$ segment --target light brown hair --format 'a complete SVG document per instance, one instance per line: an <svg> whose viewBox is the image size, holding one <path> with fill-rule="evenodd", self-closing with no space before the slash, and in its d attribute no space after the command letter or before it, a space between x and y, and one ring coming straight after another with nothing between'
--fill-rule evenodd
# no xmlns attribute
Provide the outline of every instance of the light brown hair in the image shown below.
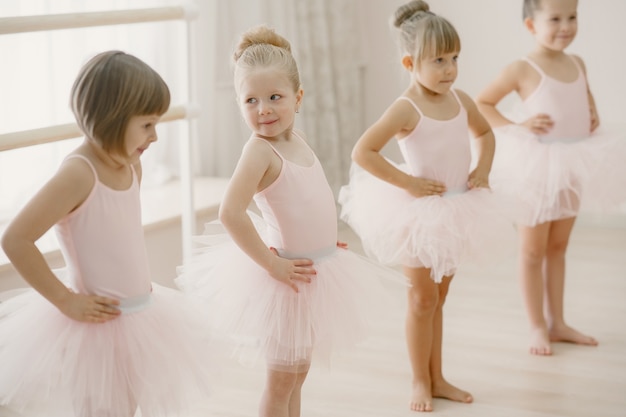
<svg viewBox="0 0 626 417"><path fill-rule="evenodd" d="M431 12L427 3L421 0L414 0L399 7L393 16L391 23L398 31L398 39L401 53L410 55L417 64L425 57L439 56L446 53L458 52L461 48L460 38L456 30L448 20Z"/></svg>
<svg viewBox="0 0 626 417"><path fill-rule="evenodd" d="M239 84L238 80L244 75L246 71L257 68L275 67L285 73L296 91L301 87L299 73L297 64L292 54L290 43L283 37L267 26L261 25L252 28L242 34L233 54L235 70L235 87L238 92Z"/></svg>
<svg viewBox="0 0 626 417"><path fill-rule="evenodd" d="M119 51L108 51L99 54L89 60L81 69L72 87L70 105L81 131L88 137L98 142L106 152L125 156L124 137L128 123L133 116L152 115L161 115L166 112L170 104L170 93L166 84L159 74L143 61L129 54Z"/></svg>

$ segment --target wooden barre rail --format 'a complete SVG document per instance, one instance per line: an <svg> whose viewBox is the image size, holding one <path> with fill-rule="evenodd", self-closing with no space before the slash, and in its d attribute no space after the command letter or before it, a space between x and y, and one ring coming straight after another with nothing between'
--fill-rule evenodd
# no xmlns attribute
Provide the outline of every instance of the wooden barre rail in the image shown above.
<svg viewBox="0 0 626 417"><path fill-rule="evenodd" d="M0 152L15 149L27 147L40 144L50 143L58 141L80 137L83 135L76 123L64 124L29 130L4 134L0 135ZM165 122L174 121L196 116L195 112L186 106L171 107L161 118L160 121Z"/></svg>
<svg viewBox="0 0 626 417"><path fill-rule="evenodd" d="M21 16L0 18L0 34L8 34L78 28L112 25L162 21L167 20L176 20L191 19L197 17L197 10L191 5L154 8L108 11L64 14L31 16Z"/></svg>

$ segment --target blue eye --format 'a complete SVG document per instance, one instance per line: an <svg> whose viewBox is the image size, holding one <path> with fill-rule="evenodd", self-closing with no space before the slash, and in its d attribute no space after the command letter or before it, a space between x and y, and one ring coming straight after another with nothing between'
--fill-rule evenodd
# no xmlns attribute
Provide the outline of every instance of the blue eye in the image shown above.
<svg viewBox="0 0 626 417"><path fill-rule="evenodd" d="M274 95L271 95L270 99L273 100L277 100L281 98L281 96L277 94L272 94Z"/></svg>
<svg viewBox="0 0 626 417"><path fill-rule="evenodd" d="M251 104L256 103L256 99L254 98L248 98L246 101L246 103L250 103Z"/></svg>

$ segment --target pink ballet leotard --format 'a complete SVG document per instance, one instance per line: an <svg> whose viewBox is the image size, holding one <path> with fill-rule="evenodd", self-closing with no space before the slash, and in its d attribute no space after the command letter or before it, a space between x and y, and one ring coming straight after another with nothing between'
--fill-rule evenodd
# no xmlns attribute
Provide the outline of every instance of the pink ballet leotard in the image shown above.
<svg viewBox="0 0 626 417"><path fill-rule="evenodd" d="M520 125L508 125L494 130L497 141L496 152L491 176L493 189L510 195L516 198L523 211L518 223L528 226L534 226L543 223L577 216L581 208L593 211L602 211L613 208L626 200L626 168L623 162L626 157L626 141L623 136L605 132L591 132L591 117L587 81L583 71L576 59L571 58L578 71L578 77L573 82L562 82L547 75L537 63L526 57L524 59L541 77L538 87L521 103L519 114L514 118L519 123L537 114L548 114L554 123L549 133L536 135Z"/></svg>
<svg viewBox="0 0 626 417"><path fill-rule="evenodd" d="M282 169L277 179L265 189L255 194L254 200L267 224L267 243L289 257L313 256L317 254L334 252L337 241L337 217L334 196L318 159L315 156L312 166L302 166L285 159L275 150L282 162ZM310 153L314 156L312 149ZM298 138L293 140L302 140Z"/></svg>
<svg viewBox="0 0 626 417"><path fill-rule="evenodd" d="M455 91L450 91L460 107L457 115L448 120L437 120L423 114L419 107L407 97L398 98L409 103L420 116L418 124L408 135L398 141L405 163L396 167L414 176L441 181L447 186L447 192L442 196L414 197L405 191L375 177L354 164L351 170L350 183L341 189L339 201L342 205L341 218L347 222L361 238L366 252L384 264L430 268L433 281L440 282L444 276L452 276L463 259L487 259L502 251L513 239L510 232L513 213L506 199L493 194L487 189L468 189L467 184L470 171L471 155L467 113Z"/></svg>
<svg viewBox="0 0 626 417"><path fill-rule="evenodd" d="M409 102L420 116L417 126L405 137L398 141L399 147L410 172L413 176L440 181L446 185L448 192L462 192L467 190L468 175L470 171L471 155L467 117L467 113L454 91L451 91L459 106L459 111L456 116L448 120L437 120L424 115L415 103L405 96L399 99Z"/></svg>
<svg viewBox="0 0 626 417"><path fill-rule="evenodd" d="M65 276L64 283L78 293L111 297L120 301L121 315L110 321L98 324L76 321L66 316L33 289L0 304L0 403L29 416L68 417L94 416L113 417L131 415L138 406L144 415L166 417L186 415L192 405L207 396L211 375L216 371L206 324L198 318L198 310L182 293L151 283L141 218L138 177L132 169L132 183L127 190L114 190L100 182L95 168L88 159L80 155L70 155L68 159L79 158L89 166L94 176L93 189L83 203L55 226L67 267L57 274Z"/></svg>
<svg viewBox="0 0 626 417"><path fill-rule="evenodd" d="M292 140L300 141L314 157L312 166L303 166L285 159L276 149L271 147L281 160L282 168L276 180L269 186L255 195L254 200L262 214L263 220L250 213L259 233L267 246L275 247L281 256L287 258L308 258L314 261L315 274L310 283L296 282L299 292L271 277L268 272L255 263L231 241L215 245L209 244L199 249L199 253L181 268L177 283L185 291L206 301L206 314L215 330L232 340L235 353L244 364L253 364L259 356L264 357L270 368L296 373L301 366L308 366L311 362L328 365L333 352L348 349L368 335L372 320L392 307L378 278L402 279L398 274L348 250L337 248L337 215L333 194L319 161L298 133L294 133ZM250 140L261 140L269 146L271 142L253 136ZM208 236L199 236L200 242Z"/></svg>
<svg viewBox="0 0 626 417"><path fill-rule="evenodd" d="M591 122L587 83L583 72L576 60L572 59L578 71L578 76L574 82L562 82L546 75L540 67L529 58L522 58L541 75L541 81L537 87L522 103L524 113L528 115L542 114L548 114L554 123L552 129L547 133L540 136L544 142L559 140L573 140L587 138L591 132Z"/></svg>

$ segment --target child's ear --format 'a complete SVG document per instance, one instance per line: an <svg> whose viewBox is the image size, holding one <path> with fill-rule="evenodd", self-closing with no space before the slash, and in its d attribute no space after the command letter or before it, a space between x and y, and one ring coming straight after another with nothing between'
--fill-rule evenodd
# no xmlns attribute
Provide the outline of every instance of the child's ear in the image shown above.
<svg viewBox="0 0 626 417"><path fill-rule="evenodd" d="M535 34L534 22L532 18L528 17L524 19L524 25L528 31L532 34Z"/></svg>
<svg viewBox="0 0 626 417"><path fill-rule="evenodd" d="M404 55L402 58L401 62L403 66L407 71L412 72L414 67L412 57L408 55Z"/></svg>

